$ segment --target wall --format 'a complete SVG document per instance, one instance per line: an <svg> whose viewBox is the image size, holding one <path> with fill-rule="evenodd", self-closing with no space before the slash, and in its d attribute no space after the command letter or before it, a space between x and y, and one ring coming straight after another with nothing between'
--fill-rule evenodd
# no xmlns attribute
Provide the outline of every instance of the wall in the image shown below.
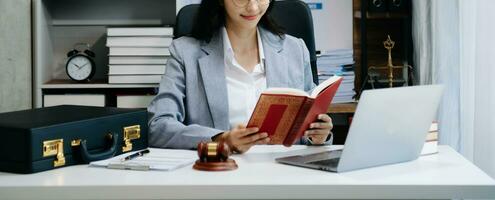
<svg viewBox="0 0 495 200"><path fill-rule="evenodd" d="M32 81L31 74L31 0L0 0L0 88L0 112L4 112L31 108L32 91L31 86Z"/></svg>
<svg viewBox="0 0 495 200"><path fill-rule="evenodd" d="M183 7L190 4L197 4L201 3L201 0L176 0L176 13L178 13L182 7Z"/></svg>
<svg viewBox="0 0 495 200"><path fill-rule="evenodd" d="M316 50L340 49L345 48L352 49L353 44L352 37L352 0L303 0L308 3L322 3L322 9L316 10L312 10L315 30L316 46ZM185 5L193 3L199 3L201 0L177 0L177 12Z"/></svg>
<svg viewBox="0 0 495 200"><path fill-rule="evenodd" d="M322 9L312 9L315 30L316 46L316 50L340 49L344 48L351 49L353 45L352 36L352 25L353 21L352 6L352 0L304 0L308 3L322 3Z"/></svg>

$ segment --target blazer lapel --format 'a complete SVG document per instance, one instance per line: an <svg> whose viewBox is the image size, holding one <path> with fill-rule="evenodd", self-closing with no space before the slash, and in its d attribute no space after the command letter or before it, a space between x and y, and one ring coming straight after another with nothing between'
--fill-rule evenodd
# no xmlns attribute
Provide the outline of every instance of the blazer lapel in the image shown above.
<svg viewBox="0 0 495 200"><path fill-rule="evenodd" d="M228 130L230 125L229 124L228 109L229 107L225 74L223 43L220 32L214 35L209 43L204 43L200 46L206 55L202 57L198 60L199 64L199 68L207 99L214 127L223 130ZM269 87L288 87L288 79L287 62L284 58L283 47L283 39L281 39L277 36L262 28L260 28L260 33L262 40L265 56L264 62L268 88Z"/></svg>
<svg viewBox="0 0 495 200"><path fill-rule="evenodd" d="M205 91L214 127L223 130L229 130L228 100L226 82L224 67L224 58L223 54L222 41L218 34L215 35L209 43L202 43L202 50L207 54L199 59L199 68Z"/></svg>
<svg viewBox="0 0 495 200"><path fill-rule="evenodd" d="M289 77L288 79L287 61L284 54L283 49L283 39L279 38L279 36L273 34L267 30L260 28L260 34L262 39L264 54L265 52L265 68L267 83L267 87L287 87L288 85Z"/></svg>

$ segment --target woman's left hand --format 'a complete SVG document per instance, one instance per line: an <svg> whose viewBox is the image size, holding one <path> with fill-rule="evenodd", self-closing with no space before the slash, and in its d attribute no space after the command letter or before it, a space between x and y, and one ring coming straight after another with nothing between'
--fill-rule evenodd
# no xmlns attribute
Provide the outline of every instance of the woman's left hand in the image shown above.
<svg viewBox="0 0 495 200"><path fill-rule="evenodd" d="M330 132L333 127L332 119L326 114L319 114L318 116L318 120L310 124L310 125L309 129L305 131L305 136L310 140L311 140L312 144L324 144L329 136Z"/></svg>

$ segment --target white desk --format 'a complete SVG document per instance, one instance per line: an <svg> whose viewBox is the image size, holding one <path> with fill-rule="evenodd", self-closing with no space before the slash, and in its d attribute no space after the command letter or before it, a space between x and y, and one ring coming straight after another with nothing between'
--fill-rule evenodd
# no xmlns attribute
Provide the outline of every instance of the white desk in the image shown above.
<svg viewBox="0 0 495 200"><path fill-rule="evenodd" d="M87 165L74 166L28 175L0 173L0 199L261 199L288 199L375 198L406 198L411 199L428 198L432 199L437 198L447 199L452 198L495 198L495 181L449 147L440 146L439 154L421 157L416 161L338 174L327 172L284 165L275 163L274 158L293 154L298 151L320 151L330 147L317 147L295 146L289 149L279 146L257 146L246 154L233 156L239 166L238 170L226 172L204 172L194 170L189 166L170 172L150 171L130 171L88 167Z"/></svg>

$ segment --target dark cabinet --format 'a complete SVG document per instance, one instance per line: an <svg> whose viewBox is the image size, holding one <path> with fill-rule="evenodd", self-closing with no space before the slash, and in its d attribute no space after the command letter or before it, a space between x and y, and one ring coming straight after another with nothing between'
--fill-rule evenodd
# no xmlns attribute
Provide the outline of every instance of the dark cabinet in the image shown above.
<svg viewBox="0 0 495 200"><path fill-rule="evenodd" d="M392 62L394 66L413 66L407 69L408 75L403 74L402 70L394 70L394 86L408 85L412 85L412 78L410 75L414 69L413 61L412 30L412 8L410 0L353 0L353 44L355 60L355 72L356 76L355 87L358 94L364 89L368 89L372 87L388 87L388 82L386 82L387 70L374 70L370 73L370 66L378 67L387 66L388 51L384 48L383 43L387 38L388 34L395 41L395 45L392 51ZM370 82L374 83L371 86Z"/></svg>

